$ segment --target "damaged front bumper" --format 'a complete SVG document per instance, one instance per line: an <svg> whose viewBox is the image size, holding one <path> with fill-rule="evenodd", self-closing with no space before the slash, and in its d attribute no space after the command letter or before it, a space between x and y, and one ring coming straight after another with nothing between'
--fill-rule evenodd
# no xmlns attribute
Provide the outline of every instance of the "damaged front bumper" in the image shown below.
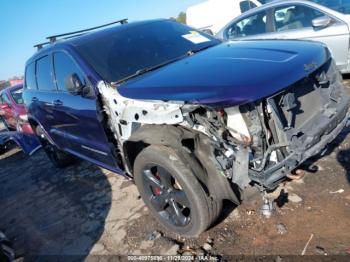
<svg viewBox="0 0 350 262"><path fill-rule="evenodd" d="M272 189L276 187L280 181L286 179L287 175L304 162L311 157L316 155L322 152L327 146L331 142L339 135L347 123L350 116L350 113L346 113L346 117L341 118L341 117L334 119L333 124L336 123L336 128L326 135L324 135L320 138L319 142L314 145L306 151L301 153L297 152L293 153L283 160L274 166L264 171L258 175L250 173L252 180L256 181L267 188Z"/></svg>
<svg viewBox="0 0 350 262"><path fill-rule="evenodd" d="M269 127L273 134L274 140L287 145L284 149L279 152L279 158L277 163L268 166L259 172L252 170L249 171L249 176L252 180L257 182L267 188L273 189L294 170L309 158L318 154L331 142L338 136L348 121L349 115L350 98L346 93L341 82L342 80L333 63L328 63L308 78L301 81L284 92L267 99L267 103L271 112L269 118Z"/></svg>

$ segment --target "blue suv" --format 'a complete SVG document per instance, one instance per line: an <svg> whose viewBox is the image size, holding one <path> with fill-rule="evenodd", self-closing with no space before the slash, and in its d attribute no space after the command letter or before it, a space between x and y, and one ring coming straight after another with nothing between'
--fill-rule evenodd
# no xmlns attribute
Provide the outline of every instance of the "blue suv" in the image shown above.
<svg viewBox="0 0 350 262"><path fill-rule="evenodd" d="M145 203L158 220L168 229L184 236L197 236L211 225L220 214L224 199L240 204L240 193L249 185L257 186L261 189L272 189L287 178L298 178L302 173L298 168L306 159L321 152L327 144L337 136L345 125L348 116L349 98L345 93L341 77L326 46L315 42L266 40L262 41L239 41L223 43L209 35L170 20L157 20L128 23L124 20L118 25L98 30L83 31L49 37L49 42L38 45L38 51L26 62L24 99L28 110L28 119L48 156L56 166L61 167L71 163L76 157L84 159L122 175L133 178Z"/></svg>

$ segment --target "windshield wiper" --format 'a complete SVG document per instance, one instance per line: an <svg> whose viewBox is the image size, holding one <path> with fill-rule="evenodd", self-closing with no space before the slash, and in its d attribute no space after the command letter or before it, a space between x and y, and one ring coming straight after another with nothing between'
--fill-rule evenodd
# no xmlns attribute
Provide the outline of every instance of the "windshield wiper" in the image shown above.
<svg viewBox="0 0 350 262"><path fill-rule="evenodd" d="M192 50L190 50L186 53L189 55L200 52L201 51L205 50L214 46L216 46L216 44L211 44L213 45L204 46L204 47Z"/></svg>
<svg viewBox="0 0 350 262"><path fill-rule="evenodd" d="M152 71L157 69L166 65L177 61L189 55L186 55L188 54L181 56L174 59L168 60L167 61L157 65L148 67L141 69L138 70L133 74L119 80L114 82L112 82L112 85L120 84L121 83L138 76L144 74L144 73Z"/></svg>
<svg viewBox="0 0 350 262"><path fill-rule="evenodd" d="M138 70L133 74L121 79L111 83L113 85L117 85L124 82L128 80L136 77L148 72L155 70L164 66L175 62L184 58L192 55L196 53L209 48L215 45L216 44L212 45L209 45L199 49L189 50L185 53L185 54L173 59L171 59L157 65L148 67L141 69Z"/></svg>

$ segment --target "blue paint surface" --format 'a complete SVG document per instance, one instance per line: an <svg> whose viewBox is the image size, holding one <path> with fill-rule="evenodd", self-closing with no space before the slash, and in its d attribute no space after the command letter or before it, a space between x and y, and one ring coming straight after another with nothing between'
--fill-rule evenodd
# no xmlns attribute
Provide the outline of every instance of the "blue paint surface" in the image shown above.
<svg viewBox="0 0 350 262"><path fill-rule="evenodd" d="M7 143L11 141L15 142L24 152L25 153L30 155L39 148L41 147L39 142L36 136L34 135L24 133L15 131L9 131L7 132L0 132L0 145L3 146Z"/></svg>
<svg viewBox="0 0 350 262"><path fill-rule="evenodd" d="M310 74L314 70L326 62L330 57L328 50L323 45L314 42L265 40L267 41L246 41L221 44L199 53L138 77L123 84L118 87L119 94L132 99L183 101L190 103L213 105L237 105L255 101L273 94L285 88ZM305 71L305 65L315 65L311 70Z"/></svg>

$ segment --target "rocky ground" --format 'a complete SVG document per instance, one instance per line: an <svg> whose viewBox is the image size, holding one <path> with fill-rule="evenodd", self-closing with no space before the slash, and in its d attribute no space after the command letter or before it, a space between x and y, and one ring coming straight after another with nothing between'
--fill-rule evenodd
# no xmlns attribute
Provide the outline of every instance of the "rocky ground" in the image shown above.
<svg viewBox="0 0 350 262"><path fill-rule="evenodd" d="M270 219L262 216L259 211L262 203L261 196L251 189L245 196L246 201L238 207L227 204L221 218L216 225L196 239L183 239L168 232L154 220L140 198L136 188L131 181L83 161L62 170L53 168L43 152L39 151L30 157L25 155L17 148L12 148L0 157L0 228L13 242L17 257L42 254L51 255L56 254L83 255L136 254L201 255L208 254L214 257L227 258L231 255L299 255L304 251L305 255L344 255L350 253L350 143L349 126L331 145L325 155L310 160L304 167L307 175L299 182L290 181L283 184L276 190L268 194L269 198L274 200L276 211Z"/></svg>

